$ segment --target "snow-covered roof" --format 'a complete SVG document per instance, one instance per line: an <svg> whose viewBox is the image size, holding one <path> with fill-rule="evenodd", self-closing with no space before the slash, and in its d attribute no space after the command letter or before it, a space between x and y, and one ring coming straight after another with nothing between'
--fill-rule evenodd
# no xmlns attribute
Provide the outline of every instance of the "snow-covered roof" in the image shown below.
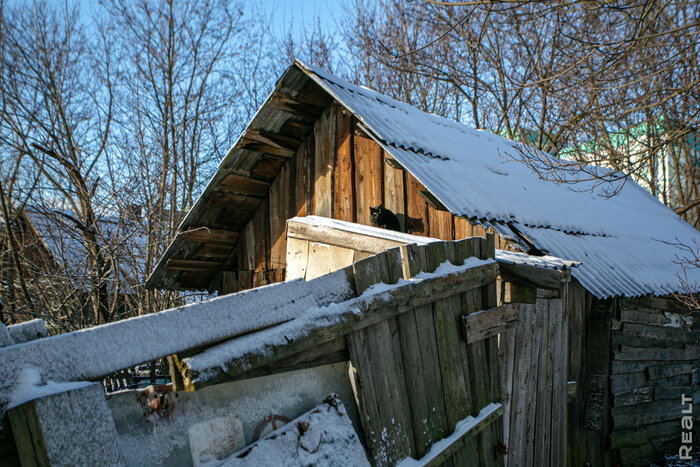
<svg viewBox="0 0 700 467"><path fill-rule="evenodd" d="M64 274L68 275L77 284L88 283L90 274L87 269L89 262L88 253L84 245L82 235L72 214L64 210L26 206L24 210L24 214L35 230L46 251L56 263ZM139 281L142 276L143 262L142 253L145 249L145 238L135 222L127 219L108 215L102 215L97 217L97 239L108 255L118 261L120 277Z"/></svg>
<svg viewBox="0 0 700 467"><path fill-rule="evenodd" d="M402 166L417 179L452 213L494 228L502 236L514 238L514 228L540 250L552 255L581 262L580 266L573 269L572 274L584 287L599 298L614 296L664 295L684 290L679 278L684 272L678 260L684 253L676 244L693 245L700 244L700 233L632 181L627 181L617 195L610 197L600 196L594 188L594 181L582 181L572 186L542 179L525 164L519 161L523 155L522 146L487 131L477 130L457 122L423 112L409 105L360 86L350 84L322 70L297 62L298 66L335 99L354 114L372 137ZM700 269L687 269L688 281L692 285L700 281Z"/></svg>

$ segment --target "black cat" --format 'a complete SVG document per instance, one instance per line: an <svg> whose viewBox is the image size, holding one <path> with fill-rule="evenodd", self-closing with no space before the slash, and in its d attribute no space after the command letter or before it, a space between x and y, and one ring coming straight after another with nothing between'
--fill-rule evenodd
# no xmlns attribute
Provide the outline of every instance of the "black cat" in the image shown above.
<svg viewBox="0 0 700 467"><path fill-rule="evenodd" d="M374 207L370 207L370 221L372 226L397 231L401 231L400 224L395 214L390 210L385 208L381 205Z"/></svg>

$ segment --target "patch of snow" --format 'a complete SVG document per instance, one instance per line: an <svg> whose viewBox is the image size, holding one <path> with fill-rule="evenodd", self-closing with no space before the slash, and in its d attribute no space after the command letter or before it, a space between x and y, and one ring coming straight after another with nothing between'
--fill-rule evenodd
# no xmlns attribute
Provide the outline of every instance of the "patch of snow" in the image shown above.
<svg viewBox="0 0 700 467"><path fill-rule="evenodd" d="M668 312L664 312L664 316L668 319L669 319L669 323L664 324L663 326L666 327L681 328L681 318L679 314L675 313Z"/></svg>
<svg viewBox="0 0 700 467"><path fill-rule="evenodd" d="M577 267L582 263L574 261L564 259L554 256L547 255L543 256L536 256L504 250L496 249L495 253L496 261L504 263L532 266L555 270L564 270Z"/></svg>
<svg viewBox="0 0 700 467"><path fill-rule="evenodd" d="M225 466L270 466L293 465L316 465L346 467L365 467L370 465L359 439L340 399L333 394L325 403L313 409L241 451L235 453L218 465ZM217 464L209 463L213 467Z"/></svg>
<svg viewBox="0 0 700 467"><path fill-rule="evenodd" d="M42 319L32 319L34 320L26 321L21 323L8 326L8 330L13 340L14 344L18 344L41 338L48 337L48 332L45 324Z"/></svg>
<svg viewBox="0 0 700 467"><path fill-rule="evenodd" d="M49 381L43 382L39 370L35 368L29 367L23 369L18 377L13 389L7 409L16 407L30 401L54 394L68 391L92 385L98 383L88 382L61 382Z"/></svg>
<svg viewBox="0 0 700 467"><path fill-rule="evenodd" d="M390 240L406 244L410 244L414 243L421 245L441 241L441 240L433 238L408 234L391 230L355 223L323 217L310 215L305 217L295 217L289 220L296 222L319 227L326 227L353 233Z"/></svg>
<svg viewBox="0 0 700 467"><path fill-rule="evenodd" d="M469 416L457 423L454 431L451 435L436 442L432 445L430 449L422 458L418 460L411 458L405 458L398 463L396 467L415 467L424 466L428 464L449 447L465 435L486 418L501 407L501 403L491 403L480 410L479 414L475 417Z"/></svg>

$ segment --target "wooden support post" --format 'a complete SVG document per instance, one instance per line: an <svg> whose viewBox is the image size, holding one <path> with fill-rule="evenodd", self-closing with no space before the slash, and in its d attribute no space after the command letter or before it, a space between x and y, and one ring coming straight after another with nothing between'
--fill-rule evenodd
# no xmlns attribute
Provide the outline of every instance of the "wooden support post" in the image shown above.
<svg viewBox="0 0 700 467"><path fill-rule="evenodd" d="M49 395L30 401L10 409L8 413L20 460L22 465L122 465L115 424L105 399L101 385L97 383L89 383L88 385Z"/></svg>

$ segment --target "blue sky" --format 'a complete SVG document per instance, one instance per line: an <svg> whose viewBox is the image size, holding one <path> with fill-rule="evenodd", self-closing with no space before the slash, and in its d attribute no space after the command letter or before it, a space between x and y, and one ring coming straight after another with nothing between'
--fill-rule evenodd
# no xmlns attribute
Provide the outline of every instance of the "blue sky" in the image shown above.
<svg viewBox="0 0 700 467"><path fill-rule="evenodd" d="M332 27L337 16L337 12L342 11L339 7L343 5L343 0L258 0L265 11L269 13L274 13L273 20L273 29L280 30L284 30L291 23L296 25L300 28L311 25L317 15L325 28ZM254 5L258 1L254 0L247 0L247 2Z"/></svg>

